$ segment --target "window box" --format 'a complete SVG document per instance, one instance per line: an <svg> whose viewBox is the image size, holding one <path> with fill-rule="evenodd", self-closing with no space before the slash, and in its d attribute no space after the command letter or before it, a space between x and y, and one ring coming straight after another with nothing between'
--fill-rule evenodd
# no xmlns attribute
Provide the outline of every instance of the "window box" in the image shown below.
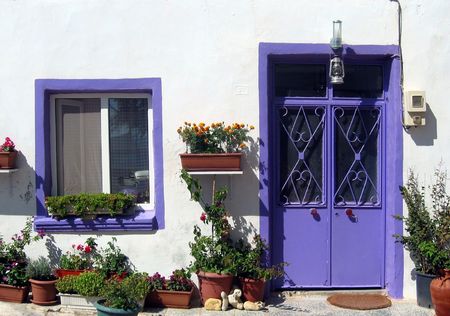
<svg viewBox="0 0 450 316"><path fill-rule="evenodd" d="M242 153L224 153L212 154L206 153L208 154L180 154L182 168L188 171L241 171L241 161Z"/></svg>
<svg viewBox="0 0 450 316"><path fill-rule="evenodd" d="M193 287L190 292L180 291L156 290L149 293L146 298L145 302L145 306L154 307L179 308L184 309L190 309L191 300L193 292Z"/></svg>
<svg viewBox="0 0 450 316"><path fill-rule="evenodd" d="M15 167L16 159L17 155L17 151L12 151L14 152L0 152L0 168L3 169L14 169Z"/></svg>
<svg viewBox="0 0 450 316"><path fill-rule="evenodd" d="M51 196L46 198L46 204L49 214L58 219L70 216L75 216L85 218L95 218L100 215L108 215L112 216L121 215L131 208L134 203L135 197L132 195L120 193L116 194L107 194L101 193L99 194L83 194L63 196Z"/></svg>
<svg viewBox="0 0 450 316"><path fill-rule="evenodd" d="M5 284L0 284L0 301L13 302L17 303L21 303L25 302L28 296L29 291L29 287L27 286L21 287L17 287Z"/></svg>

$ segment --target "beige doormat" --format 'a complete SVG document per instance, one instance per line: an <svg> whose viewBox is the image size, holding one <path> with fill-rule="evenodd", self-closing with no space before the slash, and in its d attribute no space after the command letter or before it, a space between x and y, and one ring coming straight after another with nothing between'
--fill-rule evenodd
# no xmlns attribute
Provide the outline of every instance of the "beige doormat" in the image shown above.
<svg viewBox="0 0 450 316"><path fill-rule="evenodd" d="M328 297L327 300L330 304L340 307L350 309L360 310L364 310L379 309L389 307L392 305L390 299L383 295L377 294L335 294Z"/></svg>

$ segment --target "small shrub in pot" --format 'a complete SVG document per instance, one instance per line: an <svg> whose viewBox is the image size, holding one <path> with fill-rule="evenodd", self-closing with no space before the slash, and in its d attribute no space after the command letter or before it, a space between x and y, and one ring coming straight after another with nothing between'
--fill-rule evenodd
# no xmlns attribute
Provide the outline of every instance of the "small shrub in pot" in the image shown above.
<svg viewBox="0 0 450 316"><path fill-rule="evenodd" d="M29 263L27 267L27 274L30 278L29 280L31 284L32 292L33 297L32 302L38 305L50 305L56 303L56 289L55 284L57 279L53 273L50 262L47 258L41 256L36 260Z"/></svg>

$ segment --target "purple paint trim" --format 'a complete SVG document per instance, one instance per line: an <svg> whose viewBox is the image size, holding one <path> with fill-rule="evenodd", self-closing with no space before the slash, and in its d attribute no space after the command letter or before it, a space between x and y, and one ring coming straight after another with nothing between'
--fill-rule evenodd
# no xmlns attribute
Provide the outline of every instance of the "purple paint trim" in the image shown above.
<svg viewBox="0 0 450 316"><path fill-rule="evenodd" d="M140 212L133 217L127 216L118 216L114 218L106 217L99 217L94 220L85 220L78 218L57 220L53 218L45 216L39 216L34 219L35 229L43 229L47 232L63 232L72 231L76 232L93 231L119 231L154 230L156 225L155 211L147 211L145 212Z"/></svg>
<svg viewBox="0 0 450 316"><path fill-rule="evenodd" d="M382 60L391 65L386 69L390 72L389 84L385 98L386 104L386 129L390 135L386 139L386 152L387 162L384 169L386 177L385 181L386 185L384 189L386 215L385 246L385 278L384 283L390 295L395 298L401 298L403 294L403 250L401 245L395 242L394 235L402 232L402 222L393 220L392 215L397 214L402 214L402 200L397 187L402 184L403 150L401 119L400 63L398 59L399 49L397 45L344 45L343 52L343 59ZM316 58L320 55L330 56L333 52L328 44L295 44L259 43L259 81L260 141L260 235L272 245L272 227L271 202L269 186L272 180L272 164L269 153L269 101L271 97L269 89L271 79L269 66L271 58L290 60L300 57L309 57Z"/></svg>
<svg viewBox="0 0 450 316"><path fill-rule="evenodd" d="M164 212L164 191L162 127L162 109L161 78L140 78L137 79L36 79L35 84L35 111L36 181L37 227L49 230L56 229L60 231L101 230L151 230L164 228L165 223ZM49 218L45 205L45 196L50 194L52 185L51 164L49 99L51 94L70 93L91 93L105 92L132 93L139 93L143 92L152 94L154 163L155 185L155 208L154 213L150 212L143 215L124 217L118 220L102 221L94 221L88 224L76 220L72 222L62 221L58 224L56 220Z"/></svg>

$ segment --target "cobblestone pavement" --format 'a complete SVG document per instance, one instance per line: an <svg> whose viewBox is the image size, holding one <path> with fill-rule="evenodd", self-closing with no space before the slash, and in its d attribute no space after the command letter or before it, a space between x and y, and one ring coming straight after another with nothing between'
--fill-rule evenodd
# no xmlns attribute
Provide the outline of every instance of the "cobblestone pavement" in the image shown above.
<svg viewBox="0 0 450 316"><path fill-rule="evenodd" d="M325 295L295 295L284 297L273 297L268 300L267 309L257 312L233 310L229 310L225 312L217 312L207 311L201 308L192 308L188 310L170 309L147 309L143 312L139 314L140 316L159 315L181 315L196 316L200 315L205 316L225 315L229 316L234 315L238 316L251 315L257 316L276 315L284 316L293 315L315 315L324 316L329 315L344 316L349 315L398 316L402 315L409 316L433 316L435 311L417 306L415 301L409 300L392 300L393 305L388 308L378 310L364 311L358 311L339 308L331 305L327 302ZM0 316L39 316L43 315L48 316L87 316L96 315L95 311L68 309L59 305L48 307L43 307L32 304L20 304L0 302Z"/></svg>

